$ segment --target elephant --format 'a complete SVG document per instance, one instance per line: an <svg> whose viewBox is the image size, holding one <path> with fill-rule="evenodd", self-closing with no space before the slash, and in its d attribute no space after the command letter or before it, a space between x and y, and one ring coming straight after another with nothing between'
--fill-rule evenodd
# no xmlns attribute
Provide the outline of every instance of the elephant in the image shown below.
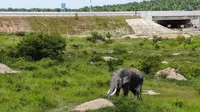
<svg viewBox="0 0 200 112"><path fill-rule="evenodd" d="M111 72L111 76L110 83L111 81L110 88L107 93L108 94L108 98L110 101L110 97L114 95L115 93L117 97L118 95L119 97L120 89L123 88L123 92L124 96L128 96L128 92L131 91L134 95L136 100L137 100L141 99L141 95L143 82L144 80L142 74L139 70L134 67L125 67L123 68L112 73Z"/></svg>

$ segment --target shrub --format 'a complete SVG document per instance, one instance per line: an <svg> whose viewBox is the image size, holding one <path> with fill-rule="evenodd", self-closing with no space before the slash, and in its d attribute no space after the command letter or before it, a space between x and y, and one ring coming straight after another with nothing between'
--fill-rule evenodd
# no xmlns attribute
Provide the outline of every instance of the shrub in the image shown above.
<svg viewBox="0 0 200 112"><path fill-rule="evenodd" d="M155 48L156 50L160 49L160 46L157 44L156 43Z"/></svg>
<svg viewBox="0 0 200 112"><path fill-rule="evenodd" d="M77 12L75 15L75 19L78 20L79 18Z"/></svg>
<svg viewBox="0 0 200 112"><path fill-rule="evenodd" d="M17 54L16 46L14 45L5 45L1 48L0 49L0 62L4 62L7 60L5 59L12 58L19 57L18 52Z"/></svg>
<svg viewBox="0 0 200 112"><path fill-rule="evenodd" d="M185 107L184 106L184 102L182 101L176 101L173 103L176 107L181 108Z"/></svg>
<svg viewBox="0 0 200 112"><path fill-rule="evenodd" d="M111 39L112 35L109 31L108 33L107 31L106 36L108 39Z"/></svg>
<svg viewBox="0 0 200 112"><path fill-rule="evenodd" d="M88 41L95 42L96 40L100 40L105 41L104 35L96 31L95 31L93 32L92 32L90 37L87 38Z"/></svg>
<svg viewBox="0 0 200 112"><path fill-rule="evenodd" d="M107 44L111 44L115 41L113 39L109 39L104 42Z"/></svg>
<svg viewBox="0 0 200 112"><path fill-rule="evenodd" d="M154 44L155 44L160 41L162 41L162 38L155 35L153 36L153 40L152 40Z"/></svg>
<svg viewBox="0 0 200 112"><path fill-rule="evenodd" d="M144 42L140 42L139 45L140 46L144 46Z"/></svg>
<svg viewBox="0 0 200 112"><path fill-rule="evenodd" d="M128 40L132 38L129 36L125 36L124 39L127 40Z"/></svg>
<svg viewBox="0 0 200 112"><path fill-rule="evenodd" d="M109 68L109 71L112 71L116 69L116 66L123 65L124 61L124 60L121 59L115 60L114 59L112 60L107 61L107 64Z"/></svg>
<svg viewBox="0 0 200 112"><path fill-rule="evenodd" d="M184 42L186 43L184 44L193 44L192 39L193 38L188 38L187 39L186 38Z"/></svg>
<svg viewBox="0 0 200 112"><path fill-rule="evenodd" d="M147 74L149 74L152 70L153 69L159 67L161 60L162 62L162 57L158 55L151 55L149 56L145 56L140 62L140 66L141 70L145 72Z"/></svg>
<svg viewBox="0 0 200 112"><path fill-rule="evenodd" d="M27 33L22 31L20 32L16 32L15 35L18 36L25 36L26 34Z"/></svg>
<svg viewBox="0 0 200 112"><path fill-rule="evenodd" d="M57 90L61 87L66 88L68 86L68 82L66 80L58 81L56 80L52 85L55 90Z"/></svg>
<svg viewBox="0 0 200 112"><path fill-rule="evenodd" d="M94 62L103 61L103 58L102 57L97 55L98 56L94 56L90 58L90 62Z"/></svg>
<svg viewBox="0 0 200 112"><path fill-rule="evenodd" d="M119 99L121 100L116 101L115 106L116 104L117 112L140 112L141 108L139 104L140 103L138 103L135 101L131 99L132 100L128 99L125 99L125 102L124 99Z"/></svg>
<svg viewBox="0 0 200 112"><path fill-rule="evenodd" d="M105 42L107 44L111 44L115 41L112 39L111 40L112 34L110 32L108 32L105 34L107 39Z"/></svg>
<svg viewBox="0 0 200 112"><path fill-rule="evenodd" d="M65 39L60 36L54 35L40 34L36 34L34 35L30 35L22 39L20 42L17 46L18 54L23 57L26 57L32 60L39 60L43 58L59 59L64 53L63 51L64 51L66 46L66 42Z"/></svg>
<svg viewBox="0 0 200 112"><path fill-rule="evenodd" d="M180 44L184 42L186 40L184 36L180 35L178 35L176 39Z"/></svg>
<svg viewBox="0 0 200 112"><path fill-rule="evenodd" d="M114 51L114 53L119 54L127 53L126 46L122 44L118 44L116 45L115 45L113 49Z"/></svg>

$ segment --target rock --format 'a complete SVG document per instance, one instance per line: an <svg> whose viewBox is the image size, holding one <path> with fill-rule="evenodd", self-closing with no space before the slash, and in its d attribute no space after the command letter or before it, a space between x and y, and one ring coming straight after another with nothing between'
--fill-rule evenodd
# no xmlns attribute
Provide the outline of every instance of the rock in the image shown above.
<svg viewBox="0 0 200 112"><path fill-rule="evenodd" d="M106 53L111 54L115 52L114 50L108 50L103 52L104 53Z"/></svg>
<svg viewBox="0 0 200 112"><path fill-rule="evenodd" d="M95 40L95 43L98 44L104 44L105 42L101 40Z"/></svg>
<svg viewBox="0 0 200 112"><path fill-rule="evenodd" d="M112 60L116 60L117 59L109 56L105 56L102 58L106 61Z"/></svg>
<svg viewBox="0 0 200 112"><path fill-rule="evenodd" d="M91 61L90 64L95 64L95 63Z"/></svg>
<svg viewBox="0 0 200 112"><path fill-rule="evenodd" d="M136 53L133 51L128 51L129 54Z"/></svg>
<svg viewBox="0 0 200 112"><path fill-rule="evenodd" d="M144 93L142 94L152 95L156 95L161 94L152 90L144 90Z"/></svg>
<svg viewBox="0 0 200 112"><path fill-rule="evenodd" d="M168 64L168 62L167 61L163 61L160 63L164 64Z"/></svg>
<svg viewBox="0 0 200 112"><path fill-rule="evenodd" d="M1 63L0 64L0 74L13 73L19 73L19 71L15 71L10 68L7 66Z"/></svg>
<svg viewBox="0 0 200 112"><path fill-rule="evenodd" d="M172 55L176 56L180 55L180 53L173 53Z"/></svg>
<svg viewBox="0 0 200 112"><path fill-rule="evenodd" d="M109 101L105 99L98 99L94 100L84 103L73 108L72 111L81 111L82 112L90 110L95 110L103 108L109 106L109 107L113 107L114 106L113 103L112 103Z"/></svg>
<svg viewBox="0 0 200 112"><path fill-rule="evenodd" d="M177 71L173 68L169 68L171 67L168 68L157 72L155 77L158 79L162 78L160 77L165 77L169 79L180 80L187 80L185 77L178 73L175 72Z"/></svg>

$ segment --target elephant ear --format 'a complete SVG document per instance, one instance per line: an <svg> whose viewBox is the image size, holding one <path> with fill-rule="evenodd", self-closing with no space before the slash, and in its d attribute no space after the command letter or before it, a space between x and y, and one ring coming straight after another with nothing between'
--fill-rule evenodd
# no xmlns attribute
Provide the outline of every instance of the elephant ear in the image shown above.
<svg viewBox="0 0 200 112"><path fill-rule="evenodd" d="M123 78L123 84L128 83L130 80L131 79L127 76L126 76L124 77Z"/></svg>
<svg viewBox="0 0 200 112"><path fill-rule="evenodd" d="M131 79L130 80L130 76L129 72L128 72L125 70L124 69L121 73L121 76L123 84L128 83Z"/></svg>

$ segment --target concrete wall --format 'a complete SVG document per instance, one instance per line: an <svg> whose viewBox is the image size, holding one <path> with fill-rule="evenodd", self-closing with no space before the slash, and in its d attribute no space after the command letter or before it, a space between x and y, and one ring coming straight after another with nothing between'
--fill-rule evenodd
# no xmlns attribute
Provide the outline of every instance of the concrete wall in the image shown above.
<svg viewBox="0 0 200 112"><path fill-rule="evenodd" d="M140 15L145 19L152 20L154 19L152 17L154 16L159 18L160 16L160 18L164 17L168 17L166 16L173 18L174 15L174 19L177 20L177 17L180 17L180 19L184 19L191 18L191 22L194 24L200 24L200 11L139 11Z"/></svg>

